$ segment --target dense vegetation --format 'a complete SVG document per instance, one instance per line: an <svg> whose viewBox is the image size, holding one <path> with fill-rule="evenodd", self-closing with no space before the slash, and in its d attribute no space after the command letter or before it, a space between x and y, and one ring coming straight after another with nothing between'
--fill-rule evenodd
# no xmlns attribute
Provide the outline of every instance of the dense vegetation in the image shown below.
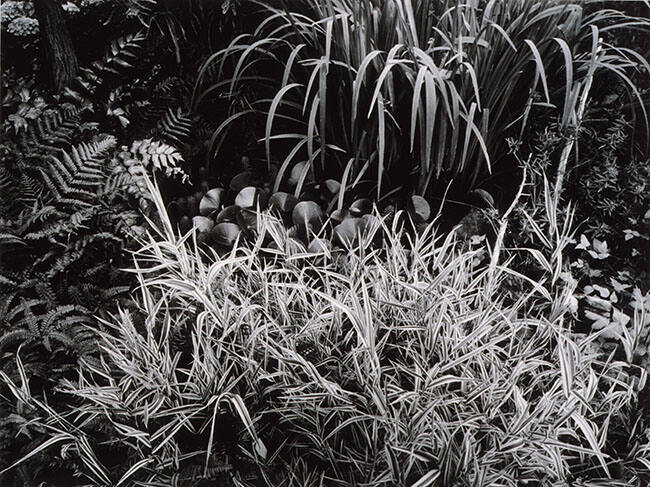
<svg viewBox="0 0 650 487"><path fill-rule="evenodd" d="M2 2L2 165L0 169L0 479L1 485L286 486L646 486L650 480L650 294L647 247L650 234L648 91L650 87L650 8L645 1L326 0L274 2L267 0L19 0Z"/></svg>

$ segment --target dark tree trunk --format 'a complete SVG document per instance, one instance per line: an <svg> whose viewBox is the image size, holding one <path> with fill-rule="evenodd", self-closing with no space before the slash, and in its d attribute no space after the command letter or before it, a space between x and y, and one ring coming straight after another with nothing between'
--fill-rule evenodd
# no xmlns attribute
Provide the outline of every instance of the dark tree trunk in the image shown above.
<svg viewBox="0 0 650 487"><path fill-rule="evenodd" d="M42 68L45 79L56 91L60 91L72 81L78 72L78 62L67 26L63 17L63 12L58 0L34 0L35 11L39 24L43 62Z"/></svg>

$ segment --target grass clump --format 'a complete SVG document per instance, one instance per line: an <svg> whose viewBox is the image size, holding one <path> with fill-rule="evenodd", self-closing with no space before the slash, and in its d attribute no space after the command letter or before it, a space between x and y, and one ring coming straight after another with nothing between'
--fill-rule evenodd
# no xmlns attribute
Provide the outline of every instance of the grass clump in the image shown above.
<svg viewBox="0 0 650 487"><path fill-rule="evenodd" d="M643 438L644 422L628 423L638 390L645 384L646 372L599 352L593 338L571 332L574 281L567 273L540 275L534 281L510 268L510 251L480 248L463 246L452 234L443 239L436 236L432 224L418 236L409 236L387 220L379 220L354 249L307 254L270 215L259 215L259 237L249 245L236 246L227 256L202 255L189 236L181 237L173 229L157 197L162 224L134 257L141 290L140 309L122 310L101 334L102 345L99 357L83 362L77 382L67 381L61 389L71 398L69 410L57 411L30 396L27 377L18 385L2 374L19 403L38 412L39 423L51 432L51 439L33 453L56 444L75 467L79 481L99 485L199 485L199 480L239 486L369 485L428 486L473 485L640 485L648 479L650 442ZM538 255L554 263L567 232L549 230L551 247ZM520 283L525 292L510 293L512 279Z"/></svg>
<svg viewBox="0 0 650 487"><path fill-rule="evenodd" d="M616 38L616 32L647 29L648 19L633 17L613 8L592 8L592 2L553 1L432 1L428 0L351 2L344 0L297 1L287 2L250 2L259 9L260 20L253 32L241 34L206 60L197 76L192 103L197 108L217 95L230 100L229 115L214 132L210 142L210 154L218 154L232 127L256 127L277 189L292 166L306 161L317 184L332 177L341 183L341 190L376 195L377 200L390 196L393 191L429 195L453 179L468 191L513 169L507 162L506 136L522 139L530 116L558 119L563 132L570 133L581 123L593 82L608 74L625 85L631 102L639 105L644 119L643 97L631 77L649 67L643 57Z"/></svg>

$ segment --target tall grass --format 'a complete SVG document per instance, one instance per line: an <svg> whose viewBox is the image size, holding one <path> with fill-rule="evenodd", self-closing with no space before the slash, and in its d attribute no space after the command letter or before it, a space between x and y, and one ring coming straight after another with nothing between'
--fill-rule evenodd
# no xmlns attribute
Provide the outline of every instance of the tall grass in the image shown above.
<svg viewBox="0 0 650 487"><path fill-rule="evenodd" d="M39 424L52 435L33 455L57 444L87 485L196 485L200 478L222 481L223 485L316 486L566 485L579 478L587 485L641 485L650 471L647 455L650 443L637 438L644 424L626 425L625 416L645 382L646 372L599 352L594 338L571 332L572 281L559 256L568 231L537 227L545 243L537 253L543 272L534 281L510 268L511 251L502 248L498 256L486 249L461 246L453 235L437 238L432 224L419 236L406 235L386 219L372 229L382 235L383 245L374 248L372 230L352 250L307 254L272 216L260 214L259 237L248 246L237 246L227 256L207 255L196 249L192 234L179 237L166 216L160 195L154 192L162 222L136 255L135 270L140 280L140 312L122 310L100 334L102 344L100 356L81 365L78 381L65 383L61 389L73 399L70 410L56 411L31 396L27 377L18 385L2 374L18 402L39 412ZM557 211L548 187L548 211ZM483 266L486 251L493 258Z"/></svg>
<svg viewBox="0 0 650 487"><path fill-rule="evenodd" d="M642 56L625 47L606 43L608 31L648 26L648 20L630 17L611 9L596 9L588 14L582 2L548 0L538 1L376 0L361 2L345 0L296 1L286 2L256 2L264 19L252 34L243 34L208 59L200 70L193 97L197 107L207 97L216 93L233 99L233 112L215 132L211 142L211 155L217 152L231 126L243 117L262 116L264 129L263 139L269 166L275 165L276 189L295 162L309 161L316 181L331 176L342 182L341 191L369 184L378 198L398 188L424 195L441 179L459 178L470 190L498 166L506 153L505 136L521 136L533 107L546 107L568 131L579 125L590 96L592 81L600 72L612 72L628 86L630 97L643 108L641 96L630 77L632 71L649 67Z"/></svg>

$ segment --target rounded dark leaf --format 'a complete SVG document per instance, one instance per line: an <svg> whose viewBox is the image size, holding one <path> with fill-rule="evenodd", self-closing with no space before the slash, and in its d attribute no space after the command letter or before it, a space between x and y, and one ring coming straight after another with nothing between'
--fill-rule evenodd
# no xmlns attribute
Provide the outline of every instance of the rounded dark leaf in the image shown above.
<svg viewBox="0 0 650 487"><path fill-rule="evenodd" d="M491 194L487 191L479 188L472 190L471 194L483 202L487 204L488 207L493 208L495 207L495 203L494 199Z"/></svg>
<svg viewBox="0 0 650 487"><path fill-rule="evenodd" d="M196 216L192 218L192 223L199 233L203 233L208 232L212 229L214 225L214 221L210 218L203 216Z"/></svg>
<svg viewBox="0 0 650 487"><path fill-rule="evenodd" d="M318 253L328 253L331 249L331 241L322 238L316 237L309 243L308 248L307 247L308 252L317 254Z"/></svg>
<svg viewBox="0 0 650 487"><path fill-rule="evenodd" d="M187 212L187 197L180 197L175 200L182 212Z"/></svg>
<svg viewBox="0 0 650 487"><path fill-rule="evenodd" d="M349 248L356 240L359 232L362 228L363 222L361 218L348 218L334 228L334 234L338 241Z"/></svg>
<svg viewBox="0 0 650 487"><path fill-rule="evenodd" d="M257 231L257 211L248 209L241 209L237 216L237 223L241 226L239 227L244 227L251 230Z"/></svg>
<svg viewBox="0 0 650 487"><path fill-rule="evenodd" d="M316 228L320 227L323 221L323 214L322 210L318 204L312 201L303 201L296 204L292 213L292 220L295 225L303 225Z"/></svg>
<svg viewBox="0 0 650 487"><path fill-rule="evenodd" d="M180 231L184 234L188 232L192 227L192 220L189 216L185 215L180 219L179 224Z"/></svg>
<svg viewBox="0 0 650 487"><path fill-rule="evenodd" d="M199 206L200 214L204 216L209 216L219 210L223 202L225 194L225 190L222 188L215 188L208 191L202 198Z"/></svg>
<svg viewBox="0 0 650 487"><path fill-rule="evenodd" d="M220 245L228 247L232 247L239 235L241 230L238 224L228 222L225 222L216 224L212 231L214 242Z"/></svg>
<svg viewBox="0 0 650 487"><path fill-rule="evenodd" d="M429 203L422 197L414 194L411 198L411 205L410 209L413 217L416 223L421 223L425 222L429 219L431 215L431 211Z"/></svg>
<svg viewBox="0 0 650 487"><path fill-rule="evenodd" d="M239 193L243 189L251 184L252 178L252 173L248 171L243 172L239 173L232 178L230 182L229 188L234 192Z"/></svg>
<svg viewBox="0 0 650 487"><path fill-rule="evenodd" d="M268 200L268 193L265 191L253 186L249 186L242 189L235 198L235 205L236 205L242 208L255 208L259 205L260 209L264 209Z"/></svg>
<svg viewBox="0 0 650 487"><path fill-rule="evenodd" d="M286 242L285 249L286 254L289 256L304 253L306 249L304 243L300 240L292 238L288 238Z"/></svg>
<svg viewBox="0 0 650 487"><path fill-rule="evenodd" d="M361 217L363 230L366 231L375 231L381 227L381 220L376 215L372 214L366 214Z"/></svg>
<svg viewBox="0 0 650 487"><path fill-rule="evenodd" d="M327 179L324 183L324 188L329 194L331 196L338 194L341 186L341 184L337 181L333 179Z"/></svg>
<svg viewBox="0 0 650 487"><path fill-rule="evenodd" d="M330 219L335 223L340 223L346 219L351 217L350 212L346 209L343 209L339 210L334 210L330 215Z"/></svg>
<svg viewBox="0 0 650 487"><path fill-rule="evenodd" d="M238 213L240 212L241 208L236 205L231 205L222 209L218 214L216 218L216 223L231 222L235 222L237 218Z"/></svg>
<svg viewBox="0 0 650 487"><path fill-rule="evenodd" d="M285 192L276 192L270 197L269 202L269 207L276 210L282 214L287 214L292 211L298 202L297 198L293 195Z"/></svg>
<svg viewBox="0 0 650 487"><path fill-rule="evenodd" d="M203 194L205 194L209 192L210 190L210 186L207 180L202 180L199 186L200 192Z"/></svg>
<svg viewBox="0 0 650 487"><path fill-rule="evenodd" d="M294 225L289 228L287 232L287 236L292 239L300 241L306 240L307 234L305 225Z"/></svg>
<svg viewBox="0 0 650 487"><path fill-rule="evenodd" d="M298 163L292 167L288 181L289 187L295 188L299 182L302 175L308 165L308 162L304 161ZM309 175L308 173L305 180L309 179Z"/></svg>
<svg viewBox="0 0 650 487"><path fill-rule="evenodd" d="M196 196L197 195L191 195L187 197L187 208L188 214L192 216L197 214L198 213L199 201Z"/></svg>
<svg viewBox="0 0 650 487"><path fill-rule="evenodd" d="M211 238L211 233L209 232L199 232L201 233L197 233L196 238L197 243L202 245L203 244L208 244Z"/></svg>
<svg viewBox="0 0 650 487"><path fill-rule="evenodd" d="M179 219L184 213L185 209L180 203L180 198L173 200L168 204L168 211L171 217L175 219Z"/></svg>
<svg viewBox="0 0 650 487"><path fill-rule="evenodd" d="M255 207L257 203L258 193L258 188L251 186L249 186L242 189L238 194L235 199L235 205L241 208L251 208Z"/></svg>
<svg viewBox="0 0 650 487"><path fill-rule="evenodd" d="M361 198L353 202L349 209L351 215L357 217L367 214L371 213L373 208L373 204L371 199L366 198Z"/></svg>

